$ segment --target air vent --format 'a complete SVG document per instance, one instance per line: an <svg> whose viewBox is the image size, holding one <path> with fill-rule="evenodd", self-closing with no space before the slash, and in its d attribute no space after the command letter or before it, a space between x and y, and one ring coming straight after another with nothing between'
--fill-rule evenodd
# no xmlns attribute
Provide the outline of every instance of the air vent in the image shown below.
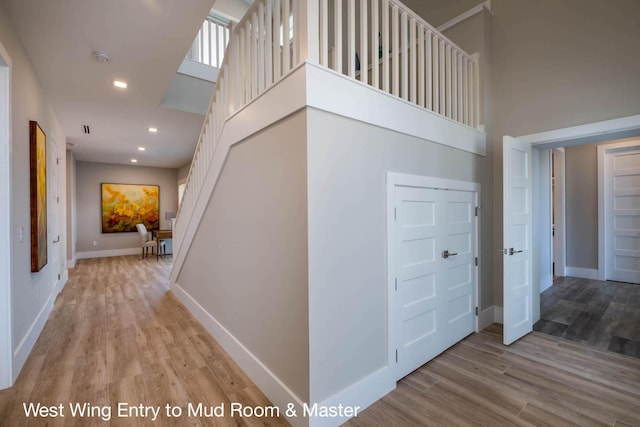
<svg viewBox="0 0 640 427"><path fill-rule="evenodd" d="M87 135L90 134L90 129L89 125L82 125L82 128L83 134Z"/></svg>

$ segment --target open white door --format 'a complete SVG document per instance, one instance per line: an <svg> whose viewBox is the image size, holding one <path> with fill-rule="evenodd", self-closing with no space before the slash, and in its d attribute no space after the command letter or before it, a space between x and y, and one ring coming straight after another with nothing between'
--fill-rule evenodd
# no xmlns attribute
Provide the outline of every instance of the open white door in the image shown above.
<svg viewBox="0 0 640 427"><path fill-rule="evenodd" d="M508 345L532 331L532 283L533 279L532 258L532 172L531 145L505 135L503 142L503 253L504 258L503 285L503 325L504 329L503 342Z"/></svg>

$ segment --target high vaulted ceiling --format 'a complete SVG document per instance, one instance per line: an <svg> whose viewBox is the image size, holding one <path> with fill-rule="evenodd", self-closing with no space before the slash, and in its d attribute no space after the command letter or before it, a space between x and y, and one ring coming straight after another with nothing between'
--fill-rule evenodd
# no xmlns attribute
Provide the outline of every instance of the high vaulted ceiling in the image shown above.
<svg viewBox="0 0 640 427"><path fill-rule="evenodd" d="M213 5L213 0L0 0L16 29L67 138L78 160L128 164L132 158L138 159L138 165L165 167L179 167L190 161L202 126L203 116L162 107L160 103L198 30ZM92 55L96 49L108 52L113 58L105 64ZM124 90L115 89L112 84L115 79L125 80L129 86ZM84 135L82 125L89 125L91 133ZM155 135L147 131L149 127L159 128ZM139 153L139 145L147 150Z"/></svg>

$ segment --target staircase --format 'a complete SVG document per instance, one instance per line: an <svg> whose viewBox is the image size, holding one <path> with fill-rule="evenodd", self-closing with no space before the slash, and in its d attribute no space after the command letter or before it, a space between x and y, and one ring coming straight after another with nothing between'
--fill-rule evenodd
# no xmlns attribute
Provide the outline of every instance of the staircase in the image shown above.
<svg viewBox="0 0 640 427"><path fill-rule="evenodd" d="M312 81L319 69L348 80L351 85L365 86L378 92L382 103L387 95L425 111L437 114L476 130L480 125L479 76L479 57L465 52L397 0L257 0L240 22L230 26L228 44L194 156L174 228L174 265L170 282L175 283L231 147L246 137L308 103L309 88L323 80ZM250 122L240 116L250 108L254 113ZM295 101L292 107L282 107L284 98ZM345 100L336 98L322 101L340 104Z"/></svg>

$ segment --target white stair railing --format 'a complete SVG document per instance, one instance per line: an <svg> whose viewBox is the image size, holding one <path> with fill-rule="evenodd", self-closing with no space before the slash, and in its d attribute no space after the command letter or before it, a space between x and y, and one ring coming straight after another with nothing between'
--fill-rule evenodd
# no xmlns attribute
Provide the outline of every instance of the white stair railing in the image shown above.
<svg viewBox="0 0 640 427"><path fill-rule="evenodd" d="M256 0L240 22L229 31L229 41L188 176L182 201L178 209L174 232L174 252L180 260L187 231L193 236L210 194L201 194L209 168L213 160L227 120L289 74L305 61L325 66L360 82L472 127L479 127L479 75L477 54L471 57L397 0ZM330 21L334 30L329 35Z"/></svg>
<svg viewBox="0 0 640 427"><path fill-rule="evenodd" d="M479 127L479 78L478 55L469 55L412 11L397 0L315 0L320 2L320 64L385 92L474 128Z"/></svg>
<svg viewBox="0 0 640 427"><path fill-rule="evenodd" d="M186 58L200 63L218 68L221 67L224 55L229 39L229 22L215 15L209 15L204 22L195 38L191 48L187 54Z"/></svg>
<svg viewBox="0 0 640 427"><path fill-rule="evenodd" d="M301 16L306 13L306 1L294 0L257 0L238 24L233 26L229 34L229 42L220 66L220 71L186 182L182 200L177 213L174 232L174 250L179 256L187 229L194 215L194 211L202 190L206 175L215 153L225 123L229 118L287 75L308 56L301 41L308 39L301 36L301 30L306 27Z"/></svg>

